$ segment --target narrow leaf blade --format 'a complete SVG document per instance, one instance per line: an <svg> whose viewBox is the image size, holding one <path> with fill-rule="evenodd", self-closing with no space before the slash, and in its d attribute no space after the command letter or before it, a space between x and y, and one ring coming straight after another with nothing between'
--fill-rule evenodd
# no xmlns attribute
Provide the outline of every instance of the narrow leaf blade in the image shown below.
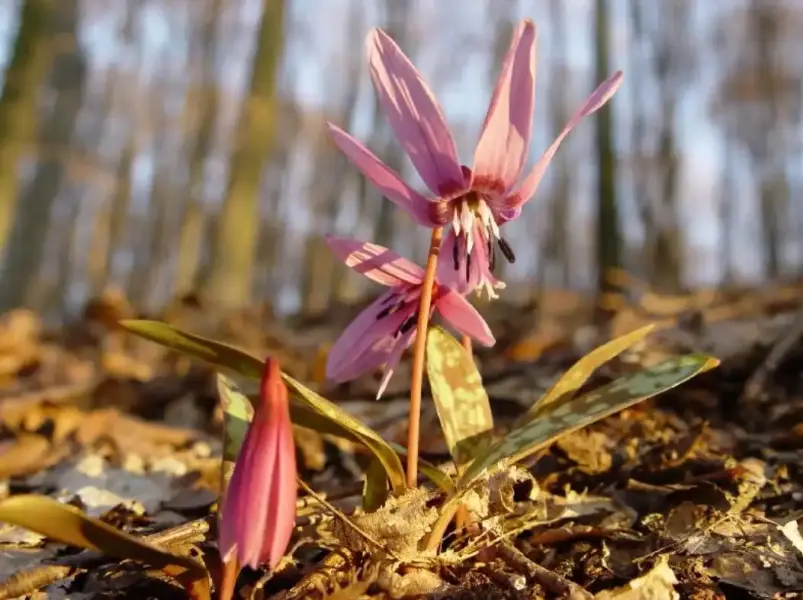
<svg viewBox="0 0 803 600"><path fill-rule="evenodd" d="M504 438L492 446L486 454L472 463L459 479L457 487L464 488L486 470L494 470L514 463L555 441L558 437L589 425L601 419L679 385L698 374L716 367L720 362L716 359L705 355L694 354L673 358L645 370L625 376L585 395L545 406L538 414L537 418L512 431Z"/></svg>
<svg viewBox="0 0 803 600"><path fill-rule="evenodd" d="M203 565L188 557L173 555L144 542L97 519L88 516L73 506L66 505L45 496L33 495L15 495L0 501L0 521L20 526L62 543L99 552L116 558L137 560L161 569L169 575L190 584L193 597L206 600L210 598L210 589L206 570Z"/></svg>
<svg viewBox="0 0 803 600"><path fill-rule="evenodd" d="M533 419L540 410L551 403L561 399L568 399L584 385L594 371L643 339L654 329L654 325L650 324L618 337L596 348L581 358L569 369L559 379L547 392L547 393L534 403L525 416L525 422Z"/></svg>
<svg viewBox="0 0 803 600"><path fill-rule="evenodd" d="M322 417L349 431L353 435L374 454L384 467L392 488L394 492L400 492L406 489L405 475L398 455L393 449L379 434L333 403L308 388L285 373L281 373L284 380L293 393L296 400Z"/></svg>
<svg viewBox="0 0 803 600"><path fill-rule="evenodd" d="M182 331L164 322L148 320L121 320L119 325L130 332L168 348L207 362L216 366L228 369L249 378L260 379L264 365L262 360L236 347Z"/></svg>
<svg viewBox="0 0 803 600"><path fill-rule="evenodd" d="M162 322L143 320L124 320L119 323L125 329L144 338L185 354L205 361L219 367L224 367L249 378L260 379L264 361L236 347L188 333ZM402 491L405 487L405 478L399 457L378 434L338 407L287 375L282 373L285 382L294 394L294 399L311 409L318 416L348 430L373 452L382 463L385 468L394 491Z"/></svg>
<svg viewBox="0 0 803 600"><path fill-rule="evenodd" d="M434 402L447 445L459 472L480 452L488 447L493 429L493 419L488 396L474 362L459 342L442 328L437 326L429 329L427 336L427 371Z"/></svg>

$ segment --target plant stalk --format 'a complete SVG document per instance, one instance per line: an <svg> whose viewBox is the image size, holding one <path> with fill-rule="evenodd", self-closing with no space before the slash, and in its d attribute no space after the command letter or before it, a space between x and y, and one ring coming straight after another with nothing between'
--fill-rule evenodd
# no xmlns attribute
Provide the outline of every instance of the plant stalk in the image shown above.
<svg viewBox="0 0 803 600"><path fill-rule="evenodd" d="M472 341L470 337L464 334L461 339L463 348L464 348L469 356L473 358L473 350Z"/></svg>
<svg viewBox="0 0 803 600"><path fill-rule="evenodd" d="M426 338L432 300L432 295L443 229L439 227L433 229L421 292L418 316L417 329L413 350L407 453L407 463L406 480L408 488L413 488L417 485L422 387L426 345Z"/></svg>

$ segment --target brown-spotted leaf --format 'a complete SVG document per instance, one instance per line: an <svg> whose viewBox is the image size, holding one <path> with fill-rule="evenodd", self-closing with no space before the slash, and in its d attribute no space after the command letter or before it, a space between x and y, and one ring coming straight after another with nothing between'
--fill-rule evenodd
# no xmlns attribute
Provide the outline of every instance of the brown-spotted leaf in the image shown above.
<svg viewBox="0 0 803 600"><path fill-rule="evenodd" d="M472 358L457 340L442 328L436 326L429 329L427 336L426 359L428 379L440 422L449 451L453 458L459 474L475 456L486 448L492 435L493 421L488 395L482 384L481 377Z"/></svg>
<svg viewBox="0 0 803 600"><path fill-rule="evenodd" d="M208 575L203 564L185 556L174 555L142 541L97 519L89 517L73 506L63 504L48 497L36 495L15 495L0 501L0 521L23 527L46 537L65 544L103 553L109 556L122 559L134 559L160 569L185 584L195 600L207 600L211 597Z"/></svg>
<svg viewBox="0 0 803 600"><path fill-rule="evenodd" d="M493 445L485 454L474 461L462 475L457 484L458 488L465 488L486 470L494 470L511 465L532 453L554 442L558 437L591 424L601 419L674 387L700 373L716 367L720 361L707 355L693 354L673 358L645 370L622 377L589 393L563 401L556 401L542 408L535 419L512 431L503 439Z"/></svg>
<svg viewBox="0 0 803 600"><path fill-rule="evenodd" d="M524 417L524 421L529 421L536 417L537 413L546 406L555 401L570 399L587 381L594 371L643 339L654 329L654 325L650 324L618 337L596 348L584 356L562 375L558 381L540 398L533 405Z"/></svg>

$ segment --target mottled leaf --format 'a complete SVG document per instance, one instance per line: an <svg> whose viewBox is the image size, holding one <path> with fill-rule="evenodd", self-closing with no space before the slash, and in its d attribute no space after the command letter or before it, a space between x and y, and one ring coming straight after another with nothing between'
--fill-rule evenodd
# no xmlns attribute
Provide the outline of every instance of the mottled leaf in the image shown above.
<svg viewBox="0 0 803 600"><path fill-rule="evenodd" d="M563 401L556 401L538 410L537 418L508 433L506 437L493 445L486 453L471 464L458 481L457 488L464 488L485 471L495 470L509 466L555 441L558 437L591 424L601 419L674 387L700 373L716 367L719 363L717 359L703 355L688 355L670 359L645 370L622 377L589 393Z"/></svg>
<svg viewBox="0 0 803 600"><path fill-rule="evenodd" d="M163 322L142 320L124 320L119 323L129 331L164 346L223 368L229 369L246 377L257 379L261 377L263 366L262 360L236 347L182 331ZM347 430L374 453L384 466L394 492L403 491L406 486L404 474L399 457L378 434L337 406L306 387L285 373L281 373L294 399L316 414L314 420L319 424L323 421L328 421L330 425ZM322 427L317 427L307 422L298 421L294 418L298 413L291 408L291 419L299 425L310 427L320 431Z"/></svg>
<svg viewBox="0 0 803 600"><path fill-rule="evenodd" d="M654 325L650 324L614 339L596 348L584 356L562 375L558 381L540 398L533 405L524 417L525 421L532 420L541 409L555 401L570 399L586 382L594 371L643 339L654 329Z"/></svg>
<svg viewBox="0 0 803 600"><path fill-rule="evenodd" d="M427 336L426 359L427 370L431 391L447 446L459 473L480 452L487 448L493 429L493 419L488 396L474 361L459 342L441 327L436 326L429 329Z"/></svg>
<svg viewBox="0 0 803 600"><path fill-rule="evenodd" d="M160 569L181 582L196 600L207 600L211 597L207 571L203 564L185 556L174 555L142 541L99 520L88 516L75 507L61 503L48 497L36 495L15 495L0 501L0 521L23 527L58 542L102 553L115 558L137 560Z"/></svg>

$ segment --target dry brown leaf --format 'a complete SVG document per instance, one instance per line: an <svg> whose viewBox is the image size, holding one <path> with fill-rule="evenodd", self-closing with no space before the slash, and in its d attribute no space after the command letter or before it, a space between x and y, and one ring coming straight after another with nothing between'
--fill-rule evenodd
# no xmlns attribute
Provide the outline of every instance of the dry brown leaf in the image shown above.
<svg viewBox="0 0 803 600"><path fill-rule="evenodd" d="M680 596L674 587L678 582L677 578L668 564L668 559L667 555L661 555L657 560L652 569L645 574L616 589L602 591L595 595L595 600L678 600Z"/></svg>

